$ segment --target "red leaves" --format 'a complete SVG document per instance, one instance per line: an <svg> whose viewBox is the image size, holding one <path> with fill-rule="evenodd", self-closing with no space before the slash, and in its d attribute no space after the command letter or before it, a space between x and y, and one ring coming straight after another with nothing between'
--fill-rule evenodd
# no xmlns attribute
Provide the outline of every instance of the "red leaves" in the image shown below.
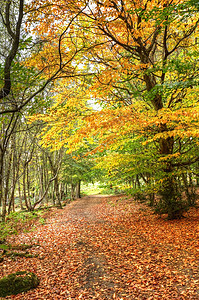
<svg viewBox="0 0 199 300"><path fill-rule="evenodd" d="M199 249L198 240L198 213L195 209L186 219L169 222L151 214L150 209L124 200L117 205L116 198L108 198L109 202L96 197L79 200L70 204L64 209L51 212L46 225L37 227L35 231L18 236L18 243L25 243L31 242L36 245L30 250L35 254L39 254L39 258L17 258L16 262L9 258L1 264L0 272L1 276L20 270L26 269L34 272L42 279L39 287L22 295L13 296L7 299L86 299L164 299L197 299L198 285L199 281L198 266Z"/></svg>

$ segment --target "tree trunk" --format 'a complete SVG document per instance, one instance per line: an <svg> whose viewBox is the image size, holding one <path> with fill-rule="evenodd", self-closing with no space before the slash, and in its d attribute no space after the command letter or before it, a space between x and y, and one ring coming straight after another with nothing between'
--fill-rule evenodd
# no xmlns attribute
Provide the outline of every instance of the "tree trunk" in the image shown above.
<svg viewBox="0 0 199 300"><path fill-rule="evenodd" d="M71 184L71 200L74 200L75 198L75 186L72 182Z"/></svg>
<svg viewBox="0 0 199 300"><path fill-rule="evenodd" d="M18 178L18 191L19 197L20 207L22 211L24 209L22 200L21 189L20 185L20 181Z"/></svg>
<svg viewBox="0 0 199 300"><path fill-rule="evenodd" d="M172 166L170 162L167 162L165 167L163 167L163 172L164 176L162 177L163 183L161 187L159 192L162 198L158 205L160 210L160 212L167 213L168 215L168 219L178 219L182 217L182 214L185 209L185 203L184 203L180 194L178 190L177 180L174 174L174 171ZM174 141L173 137L170 137L166 139L160 139L160 154L163 155L173 154L173 149ZM166 130L165 125L161 127L164 132Z"/></svg>
<svg viewBox="0 0 199 300"><path fill-rule="evenodd" d="M26 208L29 210L27 211L31 211L32 209L30 205L29 198L28 200L27 195L26 180L27 175L26 177L27 173L26 172L26 166L24 167L23 176L23 191Z"/></svg>
<svg viewBox="0 0 199 300"><path fill-rule="evenodd" d="M136 174L136 183L138 186L139 189L141 185L140 186L139 176L140 175Z"/></svg>
<svg viewBox="0 0 199 300"><path fill-rule="evenodd" d="M76 199L81 198L80 189L81 191L81 182L80 179L76 185Z"/></svg>
<svg viewBox="0 0 199 300"><path fill-rule="evenodd" d="M63 181L60 185L60 194L61 202L63 200L65 195L64 190L64 185Z"/></svg>
<svg viewBox="0 0 199 300"><path fill-rule="evenodd" d="M12 149L9 149L7 156L8 156L7 159L8 161L6 162L5 160L5 166L7 170L8 171L4 173L5 179L4 186L5 184L4 193L4 206L2 211L2 215L4 220L7 212L7 206L9 199L10 192L9 194L10 188L10 179L12 160Z"/></svg>
<svg viewBox="0 0 199 300"><path fill-rule="evenodd" d="M62 207L60 199L59 186L58 178L56 176L54 183L55 181L55 186L54 184L55 189L56 201L56 206L60 207L61 209Z"/></svg>
<svg viewBox="0 0 199 300"><path fill-rule="evenodd" d="M15 200L14 202L15 196L15 190L17 179L16 180L17 175L17 171L16 160L17 160L16 153L16 144L15 135L13 135L11 140L12 140L11 148L12 158L13 156L12 165L12 187L10 187L11 192L10 193L10 197L8 205L8 213L9 215L12 210L14 213L15 209Z"/></svg>
<svg viewBox="0 0 199 300"><path fill-rule="evenodd" d="M3 181L4 165L4 150L3 152L1 148L0 159L0 199L1 213L2 221L5 221L6 209L6 203L4 198L3 185Z"/></svg>

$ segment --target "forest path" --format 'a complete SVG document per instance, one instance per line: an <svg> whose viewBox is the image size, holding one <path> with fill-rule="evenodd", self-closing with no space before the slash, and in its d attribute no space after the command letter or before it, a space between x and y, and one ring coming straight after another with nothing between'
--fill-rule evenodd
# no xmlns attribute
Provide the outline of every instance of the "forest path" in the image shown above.
<svg viewBox="0 0 199 300"><path fill-rule="evenodd" d="M98 232L106 223L109 229L111 225L107 218L110 213L106 206L107 202L121 198L120 196L98 195L93 195L84 197L66 205L63 209L52 209L44 225L41 225L31 232L22 234L10 240L13 244L20 243L33 244L32 254L38 256L29 260L22 258L17 259L17 266L10 261L1 270L2 276L13 272L13 267L17 271L26 269L35 272L41 280L39 287L37 289L27 292L24 296L22 295L7 297L7 299L80 299L115 299L115 292L113 279L108 272L110 268L101 248L99 250L99 245L102 241Z"/></svg>
<svg viewBox="0 0 199 300"><path fill-rule="evenodd" d="M71 219L77 223L79 223L82 233L77 240L75 245L77 249L80 253L84 252L84 260L79 274L83 289L89 290L92 295L94 300L96 293L96 287L105 293L107 299L111 299L114 293L114 284L112 279L108 275L108 270L106 260L103 254L94 247L92 240L94 236L93 233L94 229L100 225L98 224L104 224L106 221L104 215L99 214L99 207L104 199L114 199L110 196L96 195L91 195L78 200L74 202L69 212ZM80 226L83 222L84 228Z"/></svg>
<svg viewBox="0 0 199 300"><path fill-rule="evenodd" d="M0 277L17 271L28 270L36 273L40 279L40 285L35 289L19 295L7 297L6 299L35 300L47 300L96 299L100 300L111 299L121 300L132 299L199 299L199 275L198 271L199 251L199 230L198 226L199 216L199 210L193 210L185 219L173 221L167 221L154 215L149 208L141 204L136 203L124 196L104 196L92 195L75 201L67 205L62 209L55 208L50 211L44 225L38 225L31 231L10 238L10 242L14 244L33 244L29 252L36 256L32 258L19 257L15 258L6 258L0 265Z"/></svg>

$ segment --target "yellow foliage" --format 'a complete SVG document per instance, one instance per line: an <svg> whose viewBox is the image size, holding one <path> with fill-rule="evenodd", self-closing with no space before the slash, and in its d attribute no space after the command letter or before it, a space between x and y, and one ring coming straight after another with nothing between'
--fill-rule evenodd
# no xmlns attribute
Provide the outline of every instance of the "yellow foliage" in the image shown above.
<svg viewBox="0 0 199 300"><path fill-rule="evenodd" d="M64 66L61 73L63 77L54 82L54 88L52 92L54 102L52 107L44 114L30 117L31 121L39 120L44 122L45 126L42 133L42 144L46 147L51 147L56 150L64 145L69 153L89 144L94 144L97 139L98 146L89 153L109 149L111 153L107 158L99 162L99 166L105 163L108 170L116 169L123 165L134 164L136 158L132 155L117 153L117 149L125 143L125 139L143 137L143 145L170 139L199 138L199 105L196 96L199 90L196 86L186 85L187 79L192 79L193 73L188 69L182 69L188 58L190 63L199 62L187 55L190 47L193 55L197 49L195 42L199 33L197 27L193 35L188 33L197 24L198 12L186 18L177 13L170 23L164 14L169 2L165 0L141 1L123 0L123 9L120 1L101 0L93 0L91 6L84 9L84 1L49 1L32 1L30 8L41 6L41 11L46 15L46 19L36 10L32 10L32 15L39 25L34 28L43 39L50 39L50 43L45 44L42 50L27 59L27 65L36 67L39 71L45 69L44 76L50 76L60 68L60 64ZM89 99L94 99L102 104L102 110L95 111L89 105ZM161 156L160 161L179 157L180 153ZM171 4L178 7L184 0L174 0ZM180 60L181 66L176 65ZM159 99L159 106L155 106Z"/></svg>

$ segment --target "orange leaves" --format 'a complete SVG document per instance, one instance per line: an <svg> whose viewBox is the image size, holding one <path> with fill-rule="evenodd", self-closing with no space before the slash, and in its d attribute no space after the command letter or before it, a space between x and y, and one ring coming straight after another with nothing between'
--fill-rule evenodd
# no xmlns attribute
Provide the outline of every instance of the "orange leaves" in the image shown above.
<svg viewBox="0 0 199 300"><path fill-rule="evenodd" d="M35 19L39 24L37 28L42 37L50 40L40 53L36 53L29 62L40 70L44 68L45 72L49 75L64 64L59 75L68 78L55 81L54 96L54 106L43 116L39 115L36 119L44 121L46 126L42 133L42 142L46 147L50 146L55 149L65 146L68 152L76 151L84 146L90 155L108 148L110 156L106 159L107 169L120 171L128 166L131 174L135 175L133 168L137 170L136 175L141 173L139 159L144 164L153 158L153 162L141 170L145 173L150 173L156 164L164 165L166 161L181 161L186 157L180 154L188 152L184 144L186 139L194 140L190 146L190 150L195 149L195 139L199 137L199 107L197 101L197 59L195 40L197 41L198 31L193 28L196 21L194 13L192 18L188 2L181 6L184 1L176 0L169 2L164 0L140 1L111 1L107 0L97 1L60 1L37 2L33 1L37 9L32 12ZM102 104L102 110L94 111L89 105L89 100ZM125 151L125 141L127 146L129 141L133 142L126 150L127 154L120 155L120 150ZM136 162L134 153L140 152L140 157ZM139 139L143 144L138 143L133 145L134 139ZM148 143L152 143L147 147L142 147ZM191 64L186 63L190 58ZM89 153L90 144L92 149ZM186 37L190 30L190 35Z"/></svg>
<svg viewBox="0 0 199 300"><path fill-rule="evenodd" d="M196 291L198 278L196 257L197 253L197 220L185 219L178 221L168 222L151 215L150 211L143 206L125 203L125 200L117 202L119 198L110 198L101 202L100 198L90 199L83 199L70 205L61 212L54 213L45 227L41 227L35 234L39 231L42 237L45 230L45 238L40 240L40 244L44 244L48 260L39 262L42 268L41 277L43 285L37 289L38 295L48 295L48 285L51 285L51 295L55 298L61 295L67 299L80 299L103 299L110 298L120 299L147 298L178 299L183 296L193 298L197 295ZM37 291L31 291L26 297L33 295ZM48 281L44 280L46 274ZM188 276L191 271L192 277ZM105 203L109 201L112 205ZM51 268L57 270L52 272Z"/></svg>

